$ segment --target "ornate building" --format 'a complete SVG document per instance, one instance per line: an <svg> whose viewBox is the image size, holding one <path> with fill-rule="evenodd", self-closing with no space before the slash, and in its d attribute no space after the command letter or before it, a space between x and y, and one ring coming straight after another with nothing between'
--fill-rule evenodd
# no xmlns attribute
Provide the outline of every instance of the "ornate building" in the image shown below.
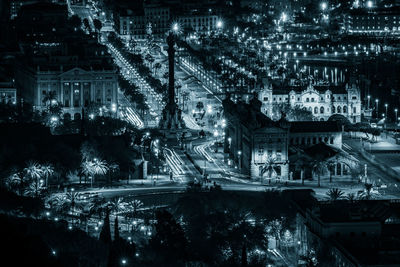
<svg viewBox="0 0 400 267"><path fill-rule="evenodd" d="M233 160L241 173L247 175L251 179L262 181L274 179L284 181L288 180L293 178L289 171L289 147L293 147L296 150L301 150L321 144L331 147L337 150L341 150L342 144L342 134L341 129L336 122L326 121L289 122L284 118L278 121L274 121L261 112L262 103L255 96L248 104L240 101L236 104L228 97L223 101L224 113L227 123L225 135L225 150Z"/></svg>
<svg viewBox="0 0 400 267"><path fill-rule="evenodd" d="M239 101L236 105L228 96L223 102L224 112L227 122L225 138L225 146L230 156L238 166L241 173L248 175L254 179L272 175L278 178L288 177L289 166L288 161L288 144L289 126L286 121L277 122L273 121L263 114L260 110L262 103L254 97L248 104ZM275 170L270 173L271 168Z"/></svg>
<svg viewBox="0 0 400 267"><path fill-rule="evenodd" d="M76 119L81 117L82 108L88 107L91 103L102 107L106 110L116 110L118 104L117 97L118 80L116 70L112 68L107 69L102 66L75 66L59 64L55 66L40 64L33 67L27 65L20 68L17 72L17 85L23 99L32 104L34 108L40 110L46 107L46 99L52 98L63 106L63 112Z"/></svg>
<svg viewBox="0 0 400 267"><path fill-rule="evenodd" d="M326 121L332 114L340 114L348 118L352 123L361 122L361 102L360 89L355 83L343 85L314 85L310 83L308 86L279 86L268 83L264 83L259 93L259 100L262 101L262 110L267 116L272 117L274 104L288 104L293 107L295 106L304 107L311 111L316 119L322 121Z"/></svg>

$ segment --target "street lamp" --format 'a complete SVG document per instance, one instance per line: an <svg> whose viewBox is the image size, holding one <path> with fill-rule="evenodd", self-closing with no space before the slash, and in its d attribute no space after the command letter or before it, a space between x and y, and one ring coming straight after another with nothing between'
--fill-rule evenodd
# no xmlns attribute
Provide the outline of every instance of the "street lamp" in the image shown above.
<svg viewBox="0 0 400 267"><path fill-rule="evenodd" d="M379 109L378 111L379 107L379 99L377 99L375 100L376 104L376 113L378 120L379 118Z"/></svg>
<svg viewBox="0 0 400 267"><path fill-rule="evenodd" d="M179 31L179 24L178 23L174 23L172 26L172 30L176 35Z"/></svg>
<svg viewBox="0 0 400 267"><path fill-rule="evenodd" d="M389 104L385 103L385 116L387 119L387 115L388 105Z"/></svg>
<svg viewBox="0 0 400 267"><path fill-rule="evenodd" d="M236 153L238 153L239 169L240 171L241 169L241 157L242 151L240 150Z"/></svg>
<svg viewBox="0 0 400 267"><path fill-rule="evenodd" d="M397 108L394 109L395 113L395 121L397 124L397 120L398 116L397 118L398 110Z"/></svg>
<svg viewBox="0 0 400 267"><path fill-rule="evenodd" d="M326 2L322 2L321 4L321 8L324 12L327 8L327 3Z"/></svg>
<svg viewBox="0 0 400 267"><path fill-rule="evenodd" d="M218 20L216 24L216 26L219 30L220 29L223 27L223 22L220 20Z"/></svg>
<svg viewBox="0 0 400 267"><path fill-rule="evenodd" d="M367 108L368 110L370 107L370 95L368 95L367 98L368 99Z"/></svg>
<svg viewBox="0 0 400 267"><path fill-rule="evenodd" d="M372 8L373 6L373 0L372 2L371 0L367 2L367 6L368 8Z"/></svg>

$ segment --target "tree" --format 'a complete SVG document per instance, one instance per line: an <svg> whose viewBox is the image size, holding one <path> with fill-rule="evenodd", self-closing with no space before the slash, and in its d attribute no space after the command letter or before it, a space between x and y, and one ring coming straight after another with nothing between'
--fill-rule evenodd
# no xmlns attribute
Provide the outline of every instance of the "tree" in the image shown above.
<svg viewBox="0 0 400 267"><path fill-rule="evenodd" d="M107 162L104 160L99 159L95 157L89 166L91 166L93 175L92 179L92 183L95 175L104 175L108 172L109 168ZM93 187L93 184L92 185Z"/></svg>
<svg viewBox="0 0 400 267"><path fill-rule="evenodd" d="M373 198L374 197L373 186L371 183L365 183L364 186L364 191L360 194L360 198L362 199L369 200Z"/></svg>
<svg viewBox="0 0 400 267"><path fill-rule="evenodd" d="M200 111L204 109L204 105L203 102L199 102L196 104L196 108Z"/></svg>
<svg viewBox="0 0 400 267"><path fill-rule="evenodd" d="M155 233L151 239L149 243L151 248L159 257L155 257L159 259L158 260L166 265L168 265L173 262L177 262L186 258L187 248L187 241L185 237L184 232L180 224L176 222L172 215L166 210L156 211L156 216Z"/></svg>
<svg viewBox="0 0 400 267"><path fill-rule="evenodd" d="M334 202L335 201L336 201L344 196L344 192L337 188L333 188L329 190L326 194L328 196L329 200Z"/></svg>
<svg viewBox="0 0 400 267"><path fill-rule="evenodd" d="M353 203L356 199L356 195L353 193L348 193L346 197L346 201L347 200L351 203Z"/></svg>
<svg viewBox="0 0 400 267"><path fill-rule="evenodd" d="M105 243L106 244L111 244L111 234L110 225L109 212L107 209L106 215L104 219L104 220L103 224L102 229L99 236L99 240Z"/></svg>
<svg viewBox="0 0 400 267"><path fill-rule="evenodd" d="M48 178L52 176L54 173L54 169L52 165L47 163L47 164L42 165L41 167L42 173L45 178L45 186L48 187Z"/></svg>
<svg viewBox="0 0 400 267"><path fill-rule="evenodd" d="M82 21L79 16L75 14L76 15L71 16L69 19L71 26L75 29L81 26L82 25Z"/></svg>
<svg viewBox="0 0 400 267"><path fill-rule="evenodd" d="M50 198L48 202L52 204L50 205L55 208L57 212L66 213L70 213L68 212L74 213L78 212L82 210L84 206L80 199L81 199L81 193L72 191L73 192L68 192L64 194L58 195L55 196Z"/></svg>
<svg viewBox="0 0 400 267"><path fill-rule="evenodd" d="M144 205L142 201L136 199L127 203L127 209L129 209L130 210L133 217L133 219L137 218L139 211L140 208Z"/></svg>
<svg viewBox="0 0 400 267"><path fill-rule="evenodd" d="M24 169L25 175L29 178L31 179L29 180L34 182L30 184L34 186L35 186L36 197L38 195L40 184L40 179L43 173L41 167L37 162L31 161L29 161L27 167Z"/></svg>
<svg viewBox="0 0 400 267"><path fill-rule="evenodd" d="M84 18L83 21L84 26L85 30L90 31L91 30L89 22L87 18Z"/></svg>
<svg viewBox="0 0 400 267"><path fill-rule="evenodd" d="M327 162L322 159L315 159L311 164L313 174L316 174L318 178L318 187L320 187L320 179L321 175L323 175L328 171L328 167Z"/></svg>
<svg viewBox="0 0 400 267"><path fill-rule="evenodd" d="M57 100L56 95L57 97L56 91L49 91L51 92L47 92L44 97L43 100L42 100L45 105L50 105L48 104L52 105L54 101L56 101Z"/></svg>
<svg viewBox="0 0 400 267"><path fill-rule="evenodd" d="M102 27L102 22L98 19L93 19L93 23L94 27L98 33L99 33Z"/></svg>

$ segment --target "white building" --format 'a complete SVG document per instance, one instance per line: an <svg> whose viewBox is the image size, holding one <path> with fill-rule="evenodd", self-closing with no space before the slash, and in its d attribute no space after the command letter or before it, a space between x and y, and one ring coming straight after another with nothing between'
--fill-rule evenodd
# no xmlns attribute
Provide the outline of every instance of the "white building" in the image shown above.
<svg viewBox="0 0 400 267"><path fill-rule="evenodd" d="M217 26L220 19L215 15L188 15L184 16L179 16L176 20L182 28L183 30L190 29L197 32L208 32L217 30Z"/></svg>
<svg viewBox="0 0 400 267"><path fill-rule="evenodd" d="M334 114L340 114L348 118L352 123L361 122L361 99L359 87L355 84L342 86L322 85L314 85L310 84L306 87L298 86L273 86L271 83L263 86L259 93L259 100L263 102L262 110L267 116L272 117L273 109L273 104L289 104L293 107L295 106L304 107L311 111L317 120L325 121Z"/></svg>
<svg viewBox="0 0 400 267"><path fill-rule="evenodd" d="M133 38L138 40L146 38L147 32L147 28L149 24L151 25L152 35L156 38L164 38L164 33L170 29L170 9L171 8L157 5L149 5L144 7L143 12L135 12L129 9L120 11L120 14L117 14L115 23L116 31L123 37L127 39Z"/></svg>

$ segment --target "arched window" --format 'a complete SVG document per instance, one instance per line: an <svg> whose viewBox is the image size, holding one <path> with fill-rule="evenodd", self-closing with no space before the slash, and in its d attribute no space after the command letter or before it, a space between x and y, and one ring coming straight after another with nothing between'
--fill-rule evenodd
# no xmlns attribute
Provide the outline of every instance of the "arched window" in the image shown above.
<svg viewBox="0 0 400 267"><path fill-rule="evenodd" d="M346 115L347 111L347 106L344 106L343 109L343 113L345 113Z"/></svg>
<svg viewBox="0 0 400 267"><path fill-rule="evenodd" d="M339 105L337 108L337 113L341 113L341 107Z"/></svg>
<svg viewBox="0 0 400 267"><path fill-rule="evenodd" d="M310 101L309 98L306 98L306 102L309 102Z"/></svg>
<svg viewBox="0 0 400 267"><path fill-rule="evenodd" d="M320 108L320 113L323 114L324 114L324 107L322 105Z"/></svg>
<svg viewBox="0 0 400 267"><path fill-rule="evenodd" d="M318 112L318 107L314 107L314 114L317 114Z"/></svg>
<svg viewBox="0 0 400 267"><path fill-rule="evenodd" d="M332 113L335 113L335 107L333 105L332 109Z"/></svg>

